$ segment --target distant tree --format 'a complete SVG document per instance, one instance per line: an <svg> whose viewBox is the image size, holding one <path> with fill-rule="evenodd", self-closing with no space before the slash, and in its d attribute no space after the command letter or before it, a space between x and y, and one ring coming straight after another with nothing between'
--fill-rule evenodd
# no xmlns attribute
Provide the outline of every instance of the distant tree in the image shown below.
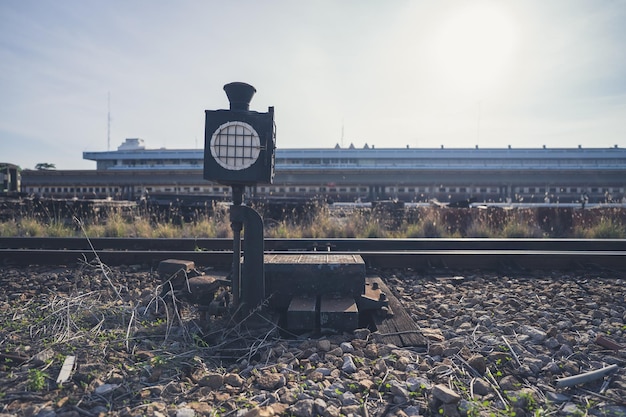
<svg viewBox="0 0 626 417"><path fill-rule="evenodd" d="M56 168L55 164L47 163L39 163L35 165L35 169L38 170L52 170L56 169Z"/></svg>

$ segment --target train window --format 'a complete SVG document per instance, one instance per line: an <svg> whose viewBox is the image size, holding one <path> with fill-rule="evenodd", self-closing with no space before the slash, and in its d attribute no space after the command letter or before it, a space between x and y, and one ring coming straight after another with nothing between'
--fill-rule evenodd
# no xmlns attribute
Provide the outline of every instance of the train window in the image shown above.
<svg viewBox="0 0 626 417"><path fill-rule="evenodd" d="M366 192L368 191L367 187L360 187L359 190L361 192Z"/></svg>
<svg viewBox="0 0 626 417"><path fill-rule="evenodd" d="M300 188L299 187L298 192L306 192L306 188Z"/></svg>
<svg viewBox="0 0 626 417"><path fill-rule="evenodd" d="M549 187L549 192L552 193L556 193L556 188L552 187L550 189Z"/></svg>
<svg viewBox="0 0 626 417"><path fill-rule="evenodd" d="M296 188L294 187L289 187L289 192L296 192Z"/></svg>
<svg viewBox="0 0 626 417"><path fill-rule="evenodd" d="M404 193L405 192L405 188L403 187L399 187L398 190L398 192Z"/></svg>
<svg viewBox="0 0 626 417"><path fill-rule="evenodd" d="M282 187L279 187L278 191L282 193L286 190Z"/></svg>
<svg viewBox="0 0 626 417"><path fill-rule="evenodd" d="M460 187L459 190L459 192L464 193L468 192L467 191L467 188L465 187Z"/></svg>
<svg viewBox="0 0 626 417"><path fill-rule="evenodd" d="M487 188L480 188L480 192L485 193L487 192Z"/></svg>
<svg viewBox="0 0 626 417"><path fill-rule="evenodd" d="M415 188L409 187L408 190L408 192L413 193L415 192Z"/></svg>
<svg viewBox="0 0 626 417"><path fill-rule="evenodd" d="M320 187L319 190L321 192L325 192L327 191L326 188L327 187Z"/></svg>
<svg viewBox="0 0 626 417"><path fill-rule="evenodd" d="M591 188L591 192L593 193L597 193L598 191L598 189L594 187L595 188Z"/></svg>
<svg viewBox="0 0 626 417"><path fill-rule="evenodd" d="M350 192L356 192L357 191L356 187L352 187L348 190L350 190Z"/></svg>
<svg viewBox="0 0 626 417"><path fill-rule="evenodd" d="M213 192L220 192L220 188L218 187L213 187Z"/></svg>
<svg viewBox="0 0 626 417"><path fill-rule="evenodd" d="M346 192L346 188L339 188L339 192Z"/></svg>
<svg viewBox="0 0 626 417"><path fill-rule="evenodd" d="M529 187L528 190L529 193L535 193L536 191L535 192L535 187Z"/></svg>
<svg viewBox="0 0 626 417"><path fill-rule="evenodd" d="M439 187L439 192L445 192L446 190L446 188L444 187Z"/></svg>
<svg viewBox="0 0 626 417"><path fill-rule="evenodd" d="M545 193L545 188L541 187L543 188L539 188L539 193Z"/></svg>

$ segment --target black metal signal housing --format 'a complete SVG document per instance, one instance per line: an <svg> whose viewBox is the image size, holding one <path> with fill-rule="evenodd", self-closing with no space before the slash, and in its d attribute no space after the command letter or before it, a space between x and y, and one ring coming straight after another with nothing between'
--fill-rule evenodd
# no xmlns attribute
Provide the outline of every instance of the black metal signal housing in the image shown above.
<svg viewBox="0 0 626 417"><path fill-rule="evenodd" d="M272 184L274 175L275 132L274 117L274 107L269 107L268 112L264 113L249 110L249 103L256 91L255 87L242 82L234 82L225 85L224 89L230 102L230 110L205 110L205 118L204 179L227 185L252 185L260 183Z"/></svg>

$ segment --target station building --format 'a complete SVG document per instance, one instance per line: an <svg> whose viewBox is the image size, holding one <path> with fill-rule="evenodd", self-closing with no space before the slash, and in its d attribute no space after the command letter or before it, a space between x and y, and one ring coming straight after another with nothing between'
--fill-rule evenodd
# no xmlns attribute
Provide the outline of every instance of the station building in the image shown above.
<svg viewBox="0 0 626 417"><path fill-rule="evenodd" d="M519 202L536 203L577 202L584 198L591 202L622 202L626 194L626 149L615 146L610 148L443 148L376 148L366 145L361 148L350 147L287 149L276 149L276 173L273 185L259 185L248 190L246 194L262 198L308 198L319 197L346 202L396 199L407 202L423 202L435 199L444 202L467 200L482 202ZM83 158L96 162L96 170L64 171L22 171L22 188L28 193L48 196L134 199L146 194L173 195L187 194L227 198L231 188L203 180L204 149L148 149L142 139L130 138L114 151L83 152Z"/></svg>

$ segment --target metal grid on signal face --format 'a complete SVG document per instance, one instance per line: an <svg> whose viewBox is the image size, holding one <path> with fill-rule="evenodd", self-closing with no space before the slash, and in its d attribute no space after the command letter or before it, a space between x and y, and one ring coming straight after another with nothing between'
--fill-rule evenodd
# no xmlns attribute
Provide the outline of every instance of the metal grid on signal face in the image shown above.
<svg viewBox="0 0 626 417"><path fill-rule="evenodd" d="M258 158L260 151L260 141L257 133L252 126L244 122L227 122L219 127L213 135L210 144L211 154L219 165L228 170L241 170L250 167Z"/></svg>

